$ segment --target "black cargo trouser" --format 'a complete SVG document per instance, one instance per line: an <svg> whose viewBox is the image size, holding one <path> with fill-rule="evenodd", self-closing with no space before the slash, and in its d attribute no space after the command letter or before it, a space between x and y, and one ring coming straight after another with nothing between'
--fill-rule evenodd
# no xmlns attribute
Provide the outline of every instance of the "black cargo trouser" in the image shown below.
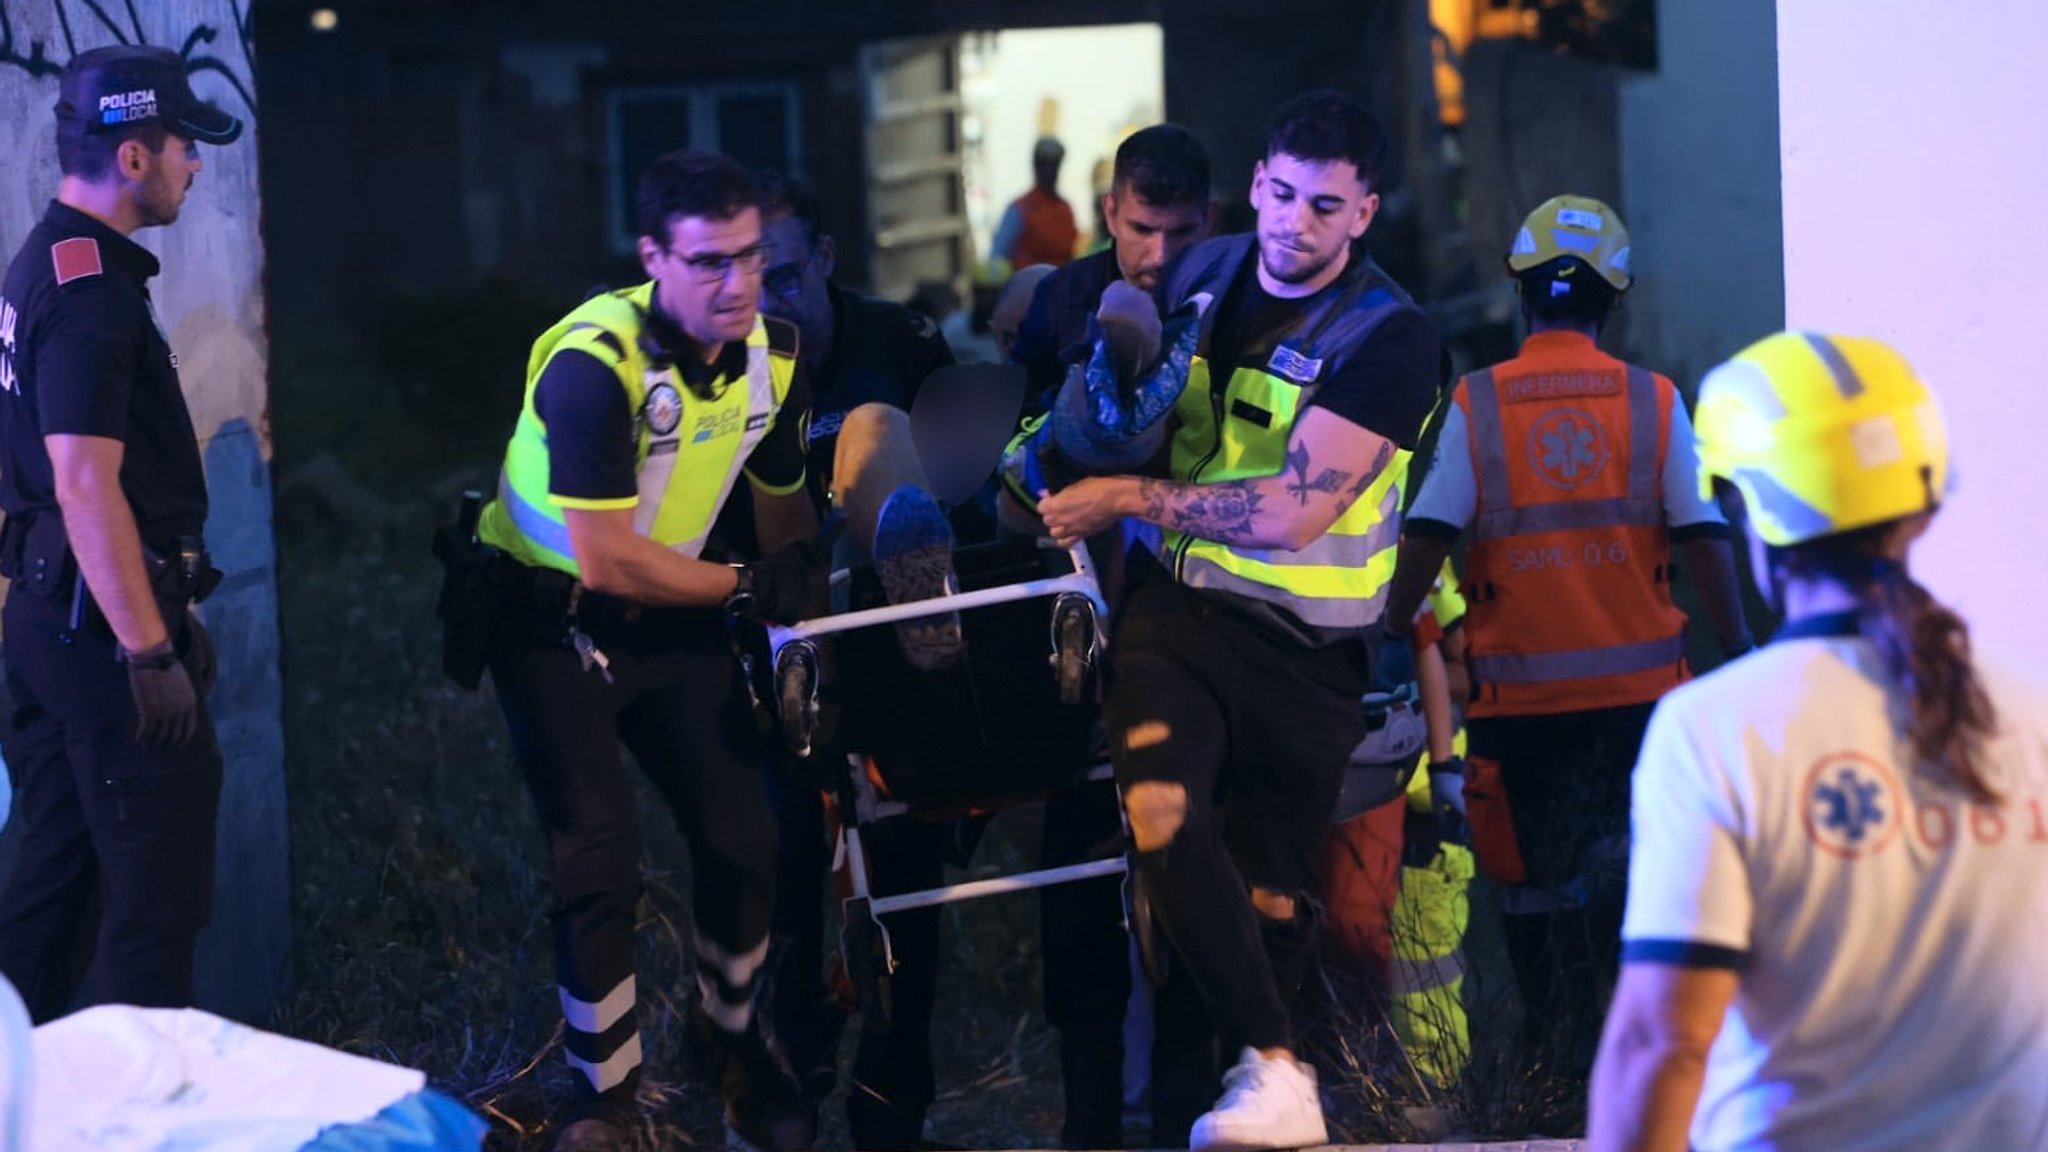
<svg viewBox="0 0 2048 1152"><path fill-rule="evenodd" d="M511 732L513 749L550 844L557 981L567 1026L565 1048L592 1091L629 1097L637 1081L642 1052L635 1022L634 940L643 848L633 788L619 747L623 743L665 801L689 843L692 859L694 933L700 1003L725 1016L722 1028L750 1016L773 911L777 831L759 772L760 742L749 695L718 612L675 612L610 633L592 630L608 661L609 680L565 644L514 628L493 647L490 674Z"/></svg>
<svg viewBox="0 0 2048 1152"><path fill-rule="evenodd" d="M19 989L37 1023L65 1014L76 1001L178 1008L193 1003L193 948L212 911L222 757L203 699L196 734L182 749L151 747L136 742L137 718L125 667L117 658L115 641L102 625L71 630L69 598L42 597L18 585L9 593L4 611L6 679L12 707L4 729L4 752L14 791L12 820L20 830L20 856L0 887L0 972ZM170 621L176 643L190 670L189 635L182 618Z"/></svg>

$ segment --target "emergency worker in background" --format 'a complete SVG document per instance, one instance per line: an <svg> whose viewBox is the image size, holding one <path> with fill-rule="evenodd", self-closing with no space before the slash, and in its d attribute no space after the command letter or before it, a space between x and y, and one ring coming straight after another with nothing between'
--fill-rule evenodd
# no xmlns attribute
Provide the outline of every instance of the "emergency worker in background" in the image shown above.
<svg viewBox="0 0 2048 1152"><path fill-rule="evenodd" d="M1461 533L1473 532L1466 572L1470 752L1465 790L1478 869L1503 885L1508 945L1525 1009L1524 1034L1547 1064L1574 1078L1586 1075L1614 975L1628 836L1628 776L1654 701L1688 678L1683 613L1672 601L1673 544L1682 552L1729 658L1749 648L1724 518L1696 489L1690 424L1675 387L1665 377L1607 355L1594 342L1631 280L1628 234L1612 208L1589 198L1560 195L1528 216L1508 256L1529 332L1517 357L1457 382L1431 465L1410 507L1389 603L1389 621L1410 621Z"/></svg>

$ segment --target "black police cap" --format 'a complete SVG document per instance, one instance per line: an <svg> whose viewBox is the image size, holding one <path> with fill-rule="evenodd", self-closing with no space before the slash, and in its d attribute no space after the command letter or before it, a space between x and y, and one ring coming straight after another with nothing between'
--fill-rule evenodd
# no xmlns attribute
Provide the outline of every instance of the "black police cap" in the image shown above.
<svg viewBox="0 0 2048 1152"><path fill-rule="evenodd" d="M224 146L238 138L244 126L238 118L211 104L202 101L192 92L182 58L167 48L119 45L93 49L73 57L60 78L60 97L55 109L60 129L90 133L110 132L149 121L158 122L176 135L202 143Z"/></svg>

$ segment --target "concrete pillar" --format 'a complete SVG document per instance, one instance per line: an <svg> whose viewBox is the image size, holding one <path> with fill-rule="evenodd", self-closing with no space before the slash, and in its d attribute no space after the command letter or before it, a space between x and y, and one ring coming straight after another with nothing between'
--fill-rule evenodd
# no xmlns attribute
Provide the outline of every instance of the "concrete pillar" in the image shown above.
<svg viewBox="0 0 2048 1152"><path fill-rule="evenodd" d="M2048 101L2048 75L2038 49L2048 38L2048 7L2037 0L1980 0L1964 6L1918 0L1787 0L1776 7L1787 318L1790 325L1877 336L1896 344L1942 396L1960 485L1915 555L1916 571L1938 596L1963 609L1982 637L2039 666L2048 650L2048 616L2037 608L2048 555L2037 467L2048 408L2037 341L2048 304L2048 222L2040 192L2048 183L2048 139L2034 121Z"/></svg>
<svg viewBox="0 0 2048 1152"><path fill-rule="evenodd" d="M214 925L201 940L199 982L203 1007L251 1021L262 1020L285 975L288 953L288 862L278 657L279 642L267 420L267 362L255 104L248 0L157 0L145 5L86 4L79 0L0 0L0 106L11 110L0 127L0 249L11 255L54 194L58 181L52 116L59 68L75 53L112 43L146 43L182 50L197 94L242 116L249 129L235 145L204 149L205 165L176 225L137 234L162 260L163 272L152 288L158 316L173 349L201 441L212 502L206 538L226 579L203 611L220 649L222 676L211 702L226 759Z"/></svg>
<svg viewBox="0 0 2048 1152"><path fill-rule="evenodd" d="M1630 229L1634 263L1640 277L1627 298L1628 329L1625 353L1693 388L1706 368L1784 324L1783 236L1780 213L1775 5L1772 0L1718 0L1714 3L1663 4L1658 11L1659 64L1656 72L1623 82L1620 104L1623 216Z"/></svg>

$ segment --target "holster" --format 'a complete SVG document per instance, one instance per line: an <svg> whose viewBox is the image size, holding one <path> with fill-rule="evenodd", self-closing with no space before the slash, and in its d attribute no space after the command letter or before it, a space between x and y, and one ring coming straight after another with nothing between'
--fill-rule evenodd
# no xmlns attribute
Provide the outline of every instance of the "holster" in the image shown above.
<svg viewBox="0 0 2048 1152"><path fill-rule="evenodd" d="M69 632L109 627L76 564L61 513L46 511L10 520L0 532L0 572L31 593L53 599L70 599ZM142 553L154 601L169 635L175 640L182 634L189 607L208 598L224 575L212 565L202 540L196 536L178 537L175 551L168 553L143 545Z"/></svg>
<svg viewBox="0 0 2048 1152"><path fill-rule="evenodd" d="M455 521L436 528L431 549L443 566L444 574L435 612L442 625L442 671L451 681L468 690L478 689L488 660L491 636L507 595L509 570L519 567L477 537L477 525L484 502L480 490L464 491Z"/></svg>

